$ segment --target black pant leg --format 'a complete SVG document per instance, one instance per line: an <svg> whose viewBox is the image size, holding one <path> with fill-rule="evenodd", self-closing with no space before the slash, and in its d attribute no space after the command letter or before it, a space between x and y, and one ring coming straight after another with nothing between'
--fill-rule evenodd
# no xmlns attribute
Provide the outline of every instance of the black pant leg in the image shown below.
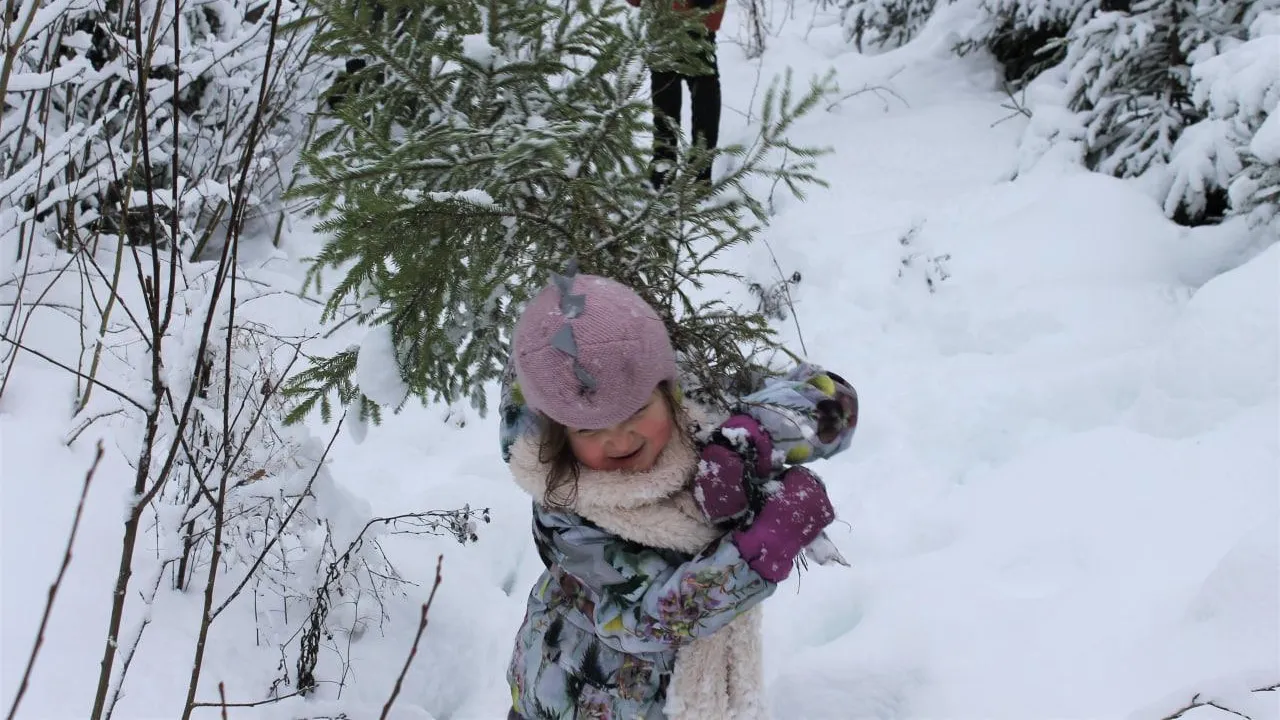
<svg viewBox="0 0 1280 720"><path fill-rule="evenodd" d="M708 50L708 58L710 65L710 74L686 78L690 88L693 143L702 143L708 151L718 146L718 140L721 110L721 90L715 48L715 34L710 32ZM699 179L708 182L711 178L711 169L709 165L699 175Z"/></svg>
<svg viewBox="0 0 1280 720"><path fill-rule="evenodd" d="M683 90L678 73L666 71L651 71L651 89L654 119L654 145L653 152L654 164L651 180L655 189L660 188L666 181L676 161L679 129L681 120L682 98ZM665 163L665 168L657 167Z"/></svg>

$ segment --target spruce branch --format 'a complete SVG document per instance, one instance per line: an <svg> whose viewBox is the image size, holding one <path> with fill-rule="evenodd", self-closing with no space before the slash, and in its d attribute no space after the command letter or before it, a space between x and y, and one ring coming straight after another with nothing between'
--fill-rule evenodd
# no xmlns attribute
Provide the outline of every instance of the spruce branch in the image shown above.
<svg viewBox="0 0 1280 720"><path fill-rule="evenodd" d="M430 13L410 12L394 29L352 16L344 2L326 0L320 5L332 22L321 38L326 54L367 58L367 64L335 90L334 126L316 136L304 156L313 180L293 193L308 203L328 241L312 260L305 287L327 293L324 322L390 328L396 362L412 397L453 402L467 397L483 413L485 383L499 378L508 361L511 325L520 306L571 258L578 258L584 272L625 279L661 313L693 382L720 396L720 377L758 375L757 351L777 345L773 330L759 313L726 306L709 307L692 299L712 279L743 283L742 276L722 266L724 252L757 240L770 219L763 203L746 189L759 176L802 197L827 149L794 143L787 133L835 87L829 77L815 79L804 92L793 91L790 73L774 82L764 98L759 137L748 146L732 145L708 151L682 140L671 182L656 191L650 185L651 148L635 139L651 131L645 62L659 59L692 72L706 69L704 50L679 14L657 4L621 19L617 3L494 0L484 5L446 6ZM313 361L285 390L296 403L291 423L317 408L326 418L337 404L377 419L376 408L353 380L360 350L353 348ZM729 167L707 186L697 180L698 172L714 163ZM714 329L698 313L711 313L720 327Z"/></svg>

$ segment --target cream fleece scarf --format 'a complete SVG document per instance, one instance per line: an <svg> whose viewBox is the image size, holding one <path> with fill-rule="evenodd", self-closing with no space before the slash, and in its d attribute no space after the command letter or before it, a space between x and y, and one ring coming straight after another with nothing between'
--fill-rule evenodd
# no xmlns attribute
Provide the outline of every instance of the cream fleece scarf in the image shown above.
<svg viewBox="0 0 1280 720"><path fill-rule="evenodd" d="M723 534L703 517L689 486L699 461L689 442L677 432L650 471L639 473L607 472L581 468L574 511L604 529L623 538L643 545L696 554ZM699 638L679 648L664 710L671 720L756 720L764 717L761 610L757 605L711 636ZM528 437L521 437L512 448L510 467L516 482L540 503L545 500L547 467L539 461L538 442Z"/></svg>

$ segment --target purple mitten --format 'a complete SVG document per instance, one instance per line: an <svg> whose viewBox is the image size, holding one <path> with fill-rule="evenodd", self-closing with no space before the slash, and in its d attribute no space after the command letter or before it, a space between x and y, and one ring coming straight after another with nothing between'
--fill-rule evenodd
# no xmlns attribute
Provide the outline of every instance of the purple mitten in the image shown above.
<svg viewBox="0 0 1280 720"><path fill-rule="evenodd" d="M748 505L742 459L733 451L721 445L712 444L707 446L701 453L693 490L694 496L704 515L714 523L721 523L742 517L748 509Z"/></svg>
<svg viewBox="0 0 1280 720"><path fill-rule="evenodd" d="M748 498L745 486L748 479L748 470L758 480L767 480L772 470L772 440L754 419L748 416L734 415L712 434L711 442L702 450L697 473L694 480L694 496L706 517L716 523L739 519L748 511Z"/></svg>
<svg viewBox="0 0 1280 720"><path fill-rule="evenodd" d="M779 583L789 575L796 556L834 520L834 511L821 481L804 467L797 466L789 469L781 479L782 488L767 499L751 526L734 533L734 541L741 555L756 572L770 582Z"/></svg>
<svg viewBox="0 0 1280 720"><path fill-rule="evenodd" d="M718 441L736 451L746 462L746 466L754 475L756 479L763 481L771 476L773 468L773 441L768 433L755 418L749 415L737 414L727 419L714 434Z"/></svg>

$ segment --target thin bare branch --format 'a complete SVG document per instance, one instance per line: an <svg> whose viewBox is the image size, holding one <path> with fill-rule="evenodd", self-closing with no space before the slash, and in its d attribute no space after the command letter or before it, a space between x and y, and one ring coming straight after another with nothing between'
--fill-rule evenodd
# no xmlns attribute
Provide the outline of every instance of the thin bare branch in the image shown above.
<svg viewBox="0 0 1280 720"><path fill-rule="evenodd" d="M75 375L121 398L143 412L148 412L148 408L139 402L130 397L123 392L108 385L52 358L4 335L0 335L0 339L18 348L34 355L57 367Z"/></svg>
<svg viewBox="0 0 1280 720"><path fill-rule="evenodd" d="M48 597L33 647L22 677L19 687L6 719L13 720L27 688L29 680L43 642L45 633L57 594L72 557L72 551L89 489L104 453L102 442L98 441L93 462L85 477L62 562L54 581L49 590Z"/></svg>
<svg viewBox="0 0 1280 720"><path fill-rule="evenodd" d="M798 339L803 353L808 357L808 353L799 321L798 316L790 290L790 283L788 278L782 269L775 253L767 237L761 237L770 255L773 264L777 272L784 291L787 304L796 329Z"/></svg>
<svg viewBox="0 0 1280 720"><path fill-rule="evenodd" d="M1176 720L1192 710L1202 707L1210 707L1246 720L1254 720L1251 716L1226 706L1214 700L1204 698L1203 693L1195 693L1187 704L1160 720ZM1267 687L1262 687L1251 690L1252 693L1272 692L1280 689L1280 682Z"/></svg>
<svg viewBox="0 0 1280 720"><path fill-rule="evenodd" d="M41 306L45 298L75 261L80 251L76 251L62 266L31 305L32 311L27 311L17 332L17 343L21 343L25 335L33 314L33 310ZM19 285L18 296L3 334L7 336L12 329L11 324L15 316L19 314L22 307L22 295L25 284L25 280ZM2 396L12 376L18 354L16 347L14 352L9 359L9 363L4 376L0 381L0 396ZM27 255L27 263L29 264L32 253L29 247Z"/></svg>
<svg viewBox="0 0 1280 720"><path fill-rule="evenodd" d="M99 420L124 413L124 409L116 409L94 415L85 419L79 424L75 430L70 433L64 444L68 447L72 446L79 438L81 434Z"/></svg>
<svg viewBox="0 0 1280 720"><path fill-rule="evenodd" d="M394 685L392 692L385 705L380 716L380 720L386 720L401 689L405 677L416 655L421 638L427 626L429 611L437 590L441 583L442 577L441 571L442 567L443 555L438 556L436 573L434 583L426 603L422 605L419 626L405 663Z"/></svg>
<svg viewBox="0 0 1280 720"><path fill-rule="evenodd" d="M875 94L883 103L887 112L888 104L880 93L886 93L896 98L905 106L909 108L909 103L898 93L890 87L879 85L864 85L863 87L855 91L850 92L838 98L827 105L826 110L830 113L844 101L857 96L867 93Z"/></svg>
<svg viewBox="0 0 1280 720"><path fill-rule="evenodd" d="M304 489L299 493L297 501L292 506L280 524L281 529L287 526L310 493L313 485L324 465L325 460L328 456L340 432L346 416L345 411L337 424L324 452L317 461L315 469L311 474ZM239 584L216 609L210 613L211 620L217 618L239 594L254 576L280 537L278 531L266 544Z"/></svg>
<svg viewBox="0 0 1280 720"><path fill-rule="evenodd" d="M132 639L126 643L122 643L121 671L117 682L112 689L110 698L106 708L104 717L108 720L113 716L114 710L119 701L123 688L123 680L127 676L133 660L136 656L146 629L151 623L152 617L151 613L146 613L140 618L136 632L132 633ZM174 561L166 560L155 572L151 582L149 590L145 593L139 593L145 605L151 606L168 567Z"/></svg>
<svg viewBox="0 0 1280 720"><path fill-rule="evenodd" d="M258 707L278 703L286 699L303 695L301 691L300 691L262 700L249 702L226 702L224 693L220 702L197 702L192 705L193 708L215 707L223 709L225 718L225 708L245 708ZM220 692L223 686L220 682Z"/></svg>

